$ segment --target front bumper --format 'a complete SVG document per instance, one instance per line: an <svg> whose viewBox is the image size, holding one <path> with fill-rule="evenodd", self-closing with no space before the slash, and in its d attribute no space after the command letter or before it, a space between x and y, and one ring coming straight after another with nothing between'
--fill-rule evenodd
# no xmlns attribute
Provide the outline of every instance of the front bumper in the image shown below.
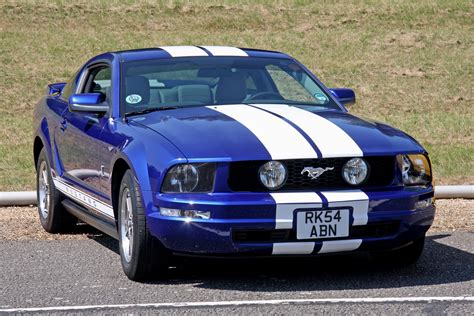
<svg viewBox="0 0 474 316"><path fill-rule="evenodd" d="M153 201L147 208L147 217L151 234L158 238L165 247L176 253L203 256L257 256L280 255L306 255L359 250L367 251L398 248L424 235L433 222L436 207L431 203L420 208L418 202L433 198L433 187L428 188L402 188L386 191L363 192L358 195L351 191L317 192L322 198L321 205L293 199L290 203L278 203L276 197L266 193L228 193L185 195L153 194ZM293 214L295 210L310 209L322 209L336 207L349 207L352 211L349 237L334 239L325 239L297 241L295 234L296 228ZM161 216L159 207L173 208L187 210L210 211L211 220ZM287 211L286 219L280 219L282 206ZM331 197L336 196L348 198L338 198L337 201L325 200L325 196ZM360 195L367 197L361 200Z"/></svg>

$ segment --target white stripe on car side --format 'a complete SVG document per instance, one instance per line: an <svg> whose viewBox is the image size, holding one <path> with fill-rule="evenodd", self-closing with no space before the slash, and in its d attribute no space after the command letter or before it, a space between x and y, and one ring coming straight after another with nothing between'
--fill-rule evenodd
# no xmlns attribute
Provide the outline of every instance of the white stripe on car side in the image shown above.
<svg viewBox="0 0 474 316"><path fill-rule="evenodd" d="M359 248L362 242L362 239L353 239L349 240L343 240L325 241L323 242L322 247L318 252L319 253L329 253L338 252L351 251L355 250Z"/></svg>
<svg viewBox="0 0 474 316"><path fill-rule="evenodd" d="M235 47L223 46L200 46L203 48L207 50L214 56L249 56L246 52L241 49Z"/></svg>
<svg viewBox="0 0 474 316"><path fill-rule="evenodd" d="M61 192L65 195L79 203L113 219L114 217L113 207L109 205L88 194L83 192L64 182L56 178L53 178L53 182L55 187Z"/></svg>
<svg viewBox="0 0 474 316"><path fill-rule="evenodd" d="M194 46L162 46L158 48L160 48L164 50L169 53L172 57L188 57L205 56L209 56L204 50L198 47Z"/></svg>
<svg viewBox="0 0 474 316"><path fill-rule="evenodd" d="M274 243L273 246L272 254L277 255L288 254L286 255L297 254L310 254L313 252L315 244L314 242L294 242L290 243Z"/></svg>
<svg viewBox="0 0 474 316"><path fill-rule="evenodd" d="M320 151L323 158L338 157L358 157L363 156L362 150L348 134L334 123L312 112L301 109L296 107L283 104L269 104L264 105L254 104L254 106L271 112L281 116L287 119L299 127L312 139Z"/></svg>
<svg viewBox="0 0 474 316"><path fill-rule="evenodd" d="M366 225L368 221L369 198L366 193L360 190L349 190L345 191L334 191L320 192L325 196L328 201L328 207L345 207L349 206L353 208L353 218L354 220L352 225L355 226Z"/></svg>
<svg viewBox="0 0 474 316"><path fill-rule="evenodd" d="M276 160L283 159L293 159L318 158L317 154L313 148L300 132L287 122L271 114L253 107L241 104L231 105L207 106L207 108L217 111L232 118L242 124L253 133L268 151L272 159Z"/></svg>
<svg viewBox="0 0 474 316"><path fill-rule="evenodd" d="M316 193L312 192L286 192L284 193L270 193L276 204L276 214L275 229L289 229L293 228L294 209L302 208L322 208L322 202L320 198Z"/></svg>

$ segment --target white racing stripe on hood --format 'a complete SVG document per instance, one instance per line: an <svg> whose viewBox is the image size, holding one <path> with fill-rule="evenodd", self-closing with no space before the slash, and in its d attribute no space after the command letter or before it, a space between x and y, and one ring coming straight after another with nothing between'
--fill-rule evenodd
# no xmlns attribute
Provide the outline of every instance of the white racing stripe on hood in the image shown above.
<svg viewBox="0 0 474 316"><path fill-rule="evenodd" d="M210 56L203 50L195 46L162 46L158 48L160 48L164 50L169 53L172 57L184 57L203 56Z"/></svg>
<svg viewBox="0 0 474 316"><path fill-rule="evenodd" d="M362 150L348 134L335 124L328 120L314 113L295 107L282 104L266 104L264 105L254 104L254 106L271 112L286 118L304 131L314 142L322 154L322 158L339 157L359 157L363 156Z"/></svg>
<svg viewBox="0 0 474 316"><path fill-rule="evenodd" d="M272 159L276 160L283 159L293 159L318 158L317 154L313 148L304 137L304 136L288 123L281 119L271 114L253 107L241 104L231 105L207 106L207 108L217 111L232 118L242 124L254 134L268 151Z"/></svg>
<svg viewBox="0 0 474 316"><path fill-rule="evenodd" d="M248 56L248 54L244 51L240 49L235 47L223 46L200 46L203 48L207 50L214 56Z"/></svg>

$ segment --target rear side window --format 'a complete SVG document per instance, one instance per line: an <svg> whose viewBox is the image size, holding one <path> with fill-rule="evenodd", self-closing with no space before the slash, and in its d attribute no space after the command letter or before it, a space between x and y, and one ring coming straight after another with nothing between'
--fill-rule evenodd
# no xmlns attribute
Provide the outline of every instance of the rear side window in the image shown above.
<svg viewBox="0 0 474 316"><path fill-rule="evenodd" d="M78 77L78 72L76 72L68 81L64 88L63 89L61 95L61 99L68 101L71 94L75 91L76 85L77 75Z"/></svg>

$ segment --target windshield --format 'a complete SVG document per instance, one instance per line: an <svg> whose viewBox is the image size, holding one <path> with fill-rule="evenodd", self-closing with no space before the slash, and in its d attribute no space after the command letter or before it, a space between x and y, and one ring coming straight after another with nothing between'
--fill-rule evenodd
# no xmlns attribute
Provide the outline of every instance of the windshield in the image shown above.
<svg viewBox="0 0 474 316"><path fill-rule="evenodd" d="M243 57L190 57L127 62L123 64L122 73L122 104L125 114L142 113L157 110L195 106L203 106L217 104L234 104L238 103L253 104L272 104L276 103L336 109L341 109L298 64L291 60L283 59Z"/></svg>

